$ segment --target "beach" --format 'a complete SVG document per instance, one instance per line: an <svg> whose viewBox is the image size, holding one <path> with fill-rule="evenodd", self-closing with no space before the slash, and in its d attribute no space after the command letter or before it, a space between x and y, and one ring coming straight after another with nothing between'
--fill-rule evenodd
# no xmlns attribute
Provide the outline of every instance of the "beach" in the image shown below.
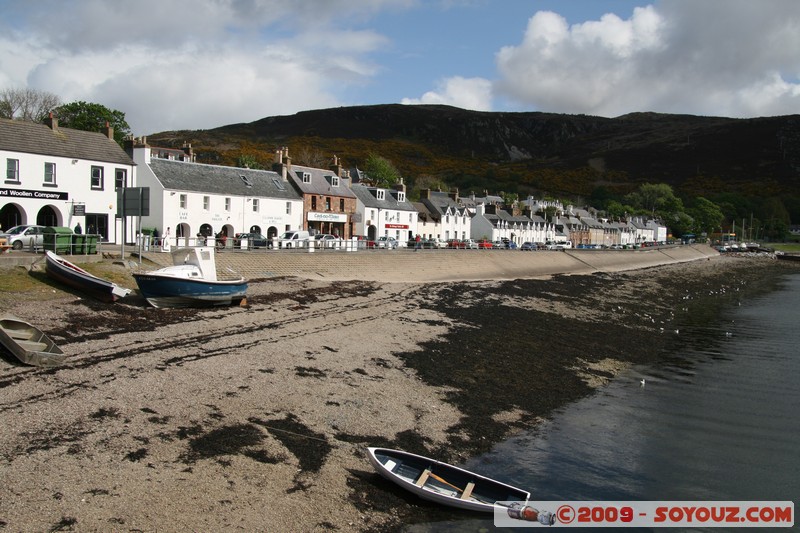
<svg viewBox="0 0 800 533"><path fill-rule="evenodd" d="M759 281L794 265L765 258L711 257L700 260L628 271L522 279L441 282L325 280L285 276L251 279L246 306L219 309L152 309L136 296L110 306L52 286L41 272L30 272L36 290L0 294L3 311L41 326L68 355L67 365L50 369L22 366L5 354L0 360L0 465L4 481L0 489L0 529L11 531L393 531L408 523L459 515L421 502L378 477L366 460L365 446L400 448L457 464L521 430L534 428L556 408L589 394L630 365L651 363L663 356L678 333L671 326L676 313L691 313L692 301L712 298L723 306L757 288ZM125 280L126 267L110 263L103 267Z"/></svg>

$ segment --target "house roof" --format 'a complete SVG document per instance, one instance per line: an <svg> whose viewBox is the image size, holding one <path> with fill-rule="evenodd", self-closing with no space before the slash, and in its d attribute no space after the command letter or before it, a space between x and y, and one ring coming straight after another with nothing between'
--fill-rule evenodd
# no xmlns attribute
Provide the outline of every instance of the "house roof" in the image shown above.
<svg viewBox="0 0 800 533"><path fill-rule="evenodd" d="M113 140L104 134L73 129L57 127L53 129L46 125L20 120L0 119L0 149L12 152L27 153L86 160L132 166L134 163L130 156Z"/></svg>
<svg viewBox="0 0 800 533"><path fill-rule="evenodd" d="M244 196L298 200L300 196L291 184L282 180L281 176L275 172L269 171L186 162L163 159L151 159L149 166L165 189L170 189L233 196Z"/></svg>
<svg viewBox="0 0 800 533"><path fill-rule="evenodd" d="M338 177L332 170L307 167L295 165L291 165L291 169L287 173L288 179L291 179L295 186L301 193L328 196L333 196L349 198L354 198L355 195L347 185L347 181L341 177L339 180L339 185L335 187L332 183L334 177ZM303 179L304 174L310 174L310 183L305 183Z"/></svg>
<svg viewBox="0 0 800 533"><path fill-rule="evenodd" d="M405 211L416 211L414 206L407 198L403 201L398 201L398 191L391 189L385 189L373 187L369 187L358 184L354 184L351 190L362 203L367 207ZM385 191L384 199L379 201L376 194L379 189Z"/></svg>

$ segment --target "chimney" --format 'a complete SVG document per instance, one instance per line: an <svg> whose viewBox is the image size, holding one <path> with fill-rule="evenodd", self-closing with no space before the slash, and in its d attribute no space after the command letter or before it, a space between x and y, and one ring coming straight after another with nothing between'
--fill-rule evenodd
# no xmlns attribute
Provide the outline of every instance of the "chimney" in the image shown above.
<svg viewBox="0 0 800 533"><path fill-rule="evenodd" d="M341 177L343 176L343 171L342 167L338 158L338 156L334 155L333 158L332 164L330 168L335 174L336 176Z"/></svg>
<svg viewBox="0 0 800 533"><path fill-rule="evenodd" d="M58 129L58 120L51 111L48 116L45 120L44 123L54 131Z"/></svg>
<svg viewBox="0 0 800 533"><path fill-rule="evenodd" d="M400 177L398 183L397 183L392 187L396 190L405 193L406 191L406 186L402 177Z"/></svg>
<svg viewBox="0 0 800 533"><path fill-rule="evenodd" d="M114 131L113 127L111 127L108 121L106 121L105 126L102 131L110 140L114 140Z"/></svg>
<svg viewBox="0 0 800 533"><path fill-rule="evenodd" d="M183 161L194 162L195 162L195 155L193 151L192 147L190 143L184 142L183 146L183 150L186 155L186 156Z"/></svg>
<svg viewBox="0 0 800 533"><path fill-rule="evenodd" d="M430 199L430 196L431 190L428 188L424 189L420 189L420 199Z"/></svg>
<svg viewBox="0 0 800 533"><path fill-rule="evenodd" d="M459 197L459 192L458 188L454 188L449 192L448 196L455 202L457 202Z"/></svg>
<svg viewBox="0 0 800 533"><path fill-rule="evenodd" d="M275 151L275 160L273 164L273 171L280 174L284 182L288 180L288 173L291 169L291 160L288 155L288 147L284 147L281 149Z"/></svg>

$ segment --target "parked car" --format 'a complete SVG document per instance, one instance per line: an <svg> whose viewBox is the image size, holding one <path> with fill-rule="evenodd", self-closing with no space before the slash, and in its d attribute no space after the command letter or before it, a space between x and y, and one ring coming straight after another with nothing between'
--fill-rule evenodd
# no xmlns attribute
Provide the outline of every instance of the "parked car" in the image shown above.
<svg viewBox="0 0 800 533"><path fill-rule="evenodd" d="M486 240L482 240L477 243L479 249L492 249L494 244L490 241Z"/></svg>
<svg viewBox="0 0 800 533"><path fill-rule="evenodd" d="M447 246L448 248L457 249L463 249L466 247L464 241L462 241L458 239L451 239L447 241Z"/></svg>
<svg viewBox="0 0 800 533"><path fill-rule="evenodd" d="M397 241L394 237L380 236L376 242L376 246L379 248L391 249L395 249L399 246Z"/></svg>
<svg viewBox="0 0 800 533"><path fill-rule="evenodd" d="M29 249L32 247L39 248L43 247L43 231L46 226L32 225L19 225L11 228L5 233L0 234L0 236L6 239L7 245L12 247L13 250Z"/></svg>
<svg viewBox="0 0 800 533"><path fill-rule="evenodd" d="M559 250L572 249L573 247L571 241L557 242L548 241L545 246L547 250Z"/></svg>
<svg viewBox="0 0 800 533"><path fill-rule="evenodd" d="M310 232L303 230L296 230L294 231L288 231L283 233L279 238L279 246L285 248L294 248L305 247L311 239Z"/></svg>
<svg viewBox="0 0 800 533"><path fill-rule="evenodd" d="M315 247L328 248L334 248L340 240L339 238L333 235L329 234L314 234Z"/></svg>
<svg viewBox="0 0 800 533"><path fill-rule="evenodd" d="M538 248L537 244L532 242L525 242L520 246L520 250L525 251L536 251Z"/></svg>
<svg viewBox="0 0 800 533"><path fill-rule="evenodd" d="M430 243L433 248L440 248L438 249L447 248L448 246L448 242L443 239L439 238L428 239Z"/></svg>
<svg viewBox="0 0 800 533"><path fill-rule="evenodd" d="M464 245L464 248L469 249L478 249L478 242L472 239L464 239L466 240L462 241Z"/></svg>
<svg viewBox="0 0 800 533"><path fill-rule="evenodd" d="M234 237L234 247L239 248L246 247L244 248L251 249L265 247L272 247L272 242L267 237L260 233L236 233Z"/></svg>
<svg viewBox="0 0 800 533"><path fill-rule="evenodd" d="M357 249L363 249L367 248L371 249L377 247L377 241L370 239L366 236L360 235L356 235L353 237L357 239Z"/></svg>

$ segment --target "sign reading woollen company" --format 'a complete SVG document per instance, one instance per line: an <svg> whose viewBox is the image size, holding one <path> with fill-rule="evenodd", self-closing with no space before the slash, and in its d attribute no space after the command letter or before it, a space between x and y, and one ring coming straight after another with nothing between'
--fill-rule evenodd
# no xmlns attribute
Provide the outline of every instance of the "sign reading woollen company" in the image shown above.
<svg viewBox="0 0 800 533"><path fill-rule="evenodd" d="M68 200L69 196L67 192L47 191L42 191L18 189L14 189L0 188L0 197L26 198L29 199L56 200Z"/></svg>

